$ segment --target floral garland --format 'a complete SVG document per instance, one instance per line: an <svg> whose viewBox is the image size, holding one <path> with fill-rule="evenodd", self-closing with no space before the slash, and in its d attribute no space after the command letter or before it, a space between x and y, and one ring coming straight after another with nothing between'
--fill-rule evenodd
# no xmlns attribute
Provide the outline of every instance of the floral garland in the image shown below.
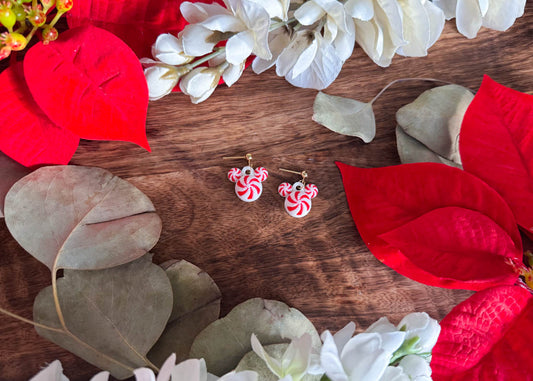
<svg viewBox="0 0 533 381"><path fill-rule="evenodd" d="M456 18L458 31L469 38L474 38L481 26L502 31L508 29L524 12L525 0L489 1L414 0L408 1L386 0L345 1L331 0L224 0L223 4L216 3L182 2L180 10L188 24L177 35L163 34L158 37L152 48L153 59L143 58L150 99L157 100L170 93L178 83L182 92L190 97L193 104L207 99L214 91L221 77L227 86L232 86L240 77L250 56L255 56L252 63L253 72L259 74L275 65L277 74L295 86L320 90L329 86L338 76L344 63L352 54L356 41L377 65L387 68L395 54L411 57L426 56L429 48L440 38L446 19Z"/></svg>

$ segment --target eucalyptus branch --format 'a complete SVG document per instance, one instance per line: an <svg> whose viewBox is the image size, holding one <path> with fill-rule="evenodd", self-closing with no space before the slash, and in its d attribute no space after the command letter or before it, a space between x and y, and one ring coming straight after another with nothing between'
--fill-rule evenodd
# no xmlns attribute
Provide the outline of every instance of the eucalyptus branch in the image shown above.
<svg viewBox="0 0 533 381"><path fill-rule="evenodd" d="M431 78L401 78L393 81L386 85L369 103L369 104L373 104L384 92L394 85L401 82L416 81L421 81L434 82L448 84L455 84L455 83L447 81Z"/></svg>

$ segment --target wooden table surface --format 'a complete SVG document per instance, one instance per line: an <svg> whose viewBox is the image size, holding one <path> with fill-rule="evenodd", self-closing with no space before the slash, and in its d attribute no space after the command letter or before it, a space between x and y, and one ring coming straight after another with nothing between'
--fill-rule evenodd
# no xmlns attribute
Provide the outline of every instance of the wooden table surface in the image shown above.
<svg viewBox="0 0 533 381"><path fill-rule="evenodd" d="M150 104L147 119L147 136L152 149L150 153L130 143L82 141L71 164L102 167L130 181L150 197L163 221L163 233L153 251L156 264L171 259L186 259L208 272L223 292L222 314L249 298L258 297L280 300L300 310L311 319L319 331L326 329L337 330L352 319L362 330L383 315L395 323L412 311L425 311L440 321L456 304L470 296L470 292L429 287L403 277L374 258L360 238L350 214L335 160L363 167L377 167L399 164L395 143L395 111L432 86L422 82L395 85L375 103L377 133L374 142L365 144L357 138L338 135L312 121L312 105L317 91L293 87L271 70L257 77L249 68L232 88L222 86L204 103L194 106L184 94L173 94ZM468 40L457 32L453 22L448 23L439 41L430 49L428 58L395 58L389 68L379 68L357 47L336 81L324 92L368 101L388 82L405 77L432 77L456 83L478 90L484 72L497 81L522 92L531 93L533 89L533 2L527 2L525 15L504 33L482 29L475 40ZM71 380L88 380L97 369L39 336L31 326L8 317L0 316L0 380L26 380L48 362L59 358ZM31 319L33 299L40 290L50 284L49 270L18 246L0 219L0 306ZM256 163L271 171L260 200L248 204L238 200L226 175L229 168L244 166L245 161L227 161L220 159L226 155L241 155L252 151ZM282 199L277 193L277 185L283 181L296 181L298 176L278 172L279 167L309 171L309 181L316 184L320 191L308 216L302 219L291 218L284 212Z"/></svg>

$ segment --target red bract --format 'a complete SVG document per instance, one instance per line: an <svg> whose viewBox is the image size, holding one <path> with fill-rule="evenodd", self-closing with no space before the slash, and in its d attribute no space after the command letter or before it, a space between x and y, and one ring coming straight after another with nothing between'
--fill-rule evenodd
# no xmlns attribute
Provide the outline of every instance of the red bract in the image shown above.
<svg viewBox="0 0 533 381"><path fill-rule="evenodd" d="M77 148L80 139L70 131L56 125L43 113L33 99L24 79L21 62L4 70L0 75L0 110L2 122L0 128L0 150L26 167L45 164L67 164Z"/></svg>
<svg viewBox="0 0 533 381"><path fill-rule="evenodd" d="M133 49L139 58L151 56L150 49L159 34L164 33L170 33L177 34L187 23L178 9L185 0L161 0L157 1L143 0L85 0L75 2L73 9L66 15L70 28L90 24L106 29L119 37ZM223 0L206 1L207 3L216 2L223 4Z"/></svg>
<svg viewBox="0 0 533 381"><path fill-rule="evenodd" d="M370 250L378 259L398 272L425 284L449 288L459 288L477 290L500 284L513 284L518 278L517 270L510 263L522 263L522 244L513 214L502 198L492 189L479 179L458 169L434 163L410 164L383 168L363 169L338 163L351 212L362 238Z"/></svg>
<svg viewBox="0 0 533 381"><path fill-rule="evenodd" d="M468 109L463 120L460 136L460 150L463 166L465 170L479 177L500 193L512 209L519 224L532 239L533 236L533 96L514 91L495 82L485 75L482 85Z"/></svg>
<svg viewBox="0 0 533 381"><path fill-rule="evenodd" d="M533 379L533 296L526 290L518 286L500 286L479 292L454 308L441 322L441 332L438 342L433 350L431 365L433 372L432 376L435 381L444 380L470 381L485 380L513 381Z"/></svg>
<svg viewBox="0 0 533 381"><path fill-rule="evenodd" d="M132 50L118 38L105 30L90 26L70 30L62 34L58 40L47 45L39 43L28 51L24 61L24 71L28 86L35 100L50 119L55 123L86 139L131 141L149 150L145 132L145 125L148 102L148 89L141 65Z"/></svg>

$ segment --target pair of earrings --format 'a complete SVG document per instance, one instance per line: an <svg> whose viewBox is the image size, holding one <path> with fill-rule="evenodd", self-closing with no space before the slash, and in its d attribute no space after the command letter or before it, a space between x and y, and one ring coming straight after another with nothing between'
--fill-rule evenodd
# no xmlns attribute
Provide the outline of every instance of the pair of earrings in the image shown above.
<svg viewBox="0 0 533 381"><path fill-rule="evenodd" d="M278 188L278 193L285 198L284 206L287 213L292 217L299 218L306 216L311 209L312 204L311 200L317 196L318 192L318 188L313 184L306 184L308 175L306 171L299 172L280 168L281 171L302 175L302 179L292 184L285 182L281 183ZM262 193L262 184L268 177L268 171L262 167L253 168L252 163L252 155L249 153L242 157L225 157L222 159L247 159L248 165L241 169L237 168L232 168L228 173L228 179L235 183L235 192L238 198L246 202L252 202L258 199Z"/></svg>

